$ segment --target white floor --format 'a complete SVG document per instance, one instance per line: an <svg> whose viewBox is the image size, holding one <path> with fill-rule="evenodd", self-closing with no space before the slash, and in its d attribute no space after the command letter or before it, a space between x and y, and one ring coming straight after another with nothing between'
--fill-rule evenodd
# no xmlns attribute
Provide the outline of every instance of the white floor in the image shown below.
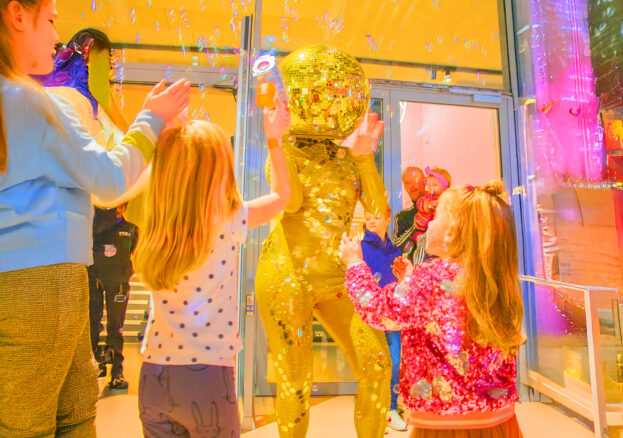
<svg viewBox="0 0 623 438"><path fill-rule="evenodd" d="M520 426L525 438L587 438L594 437L593 433L573 419L546 405L539 403L524 403L517 406L516 410ZM137 395L121 395L102 399L98 404L97 429L99 438L138 438L142 436L141 426L138 416ZM356 438L352 419L353 397L336 397L311 408L311 421L307 438ZM243 434L243 438L278 438L276 423L272 423L254 430ZM391 431L386 437L390 438L397 437L408 438L408 432Z"/></svg>

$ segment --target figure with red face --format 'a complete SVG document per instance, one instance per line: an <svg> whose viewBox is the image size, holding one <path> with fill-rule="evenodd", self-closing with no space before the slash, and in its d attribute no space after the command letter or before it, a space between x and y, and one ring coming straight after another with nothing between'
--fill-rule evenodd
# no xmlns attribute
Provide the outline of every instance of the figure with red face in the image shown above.
<svg viewBox="0 0 623 438"><path fill-rule="evenodd" d="M414 226L414 219L418 211L416 204L419 198L424 195L426 186L426 179L422 170L417 167L408 167L403 171L402 178L403 186L412 202L412 206L400 211L395 215L394 222L394 233L395 235L394 244L400 248L405 255L412 261L415 253L416 245L414 238L415 229Z"/></svg>

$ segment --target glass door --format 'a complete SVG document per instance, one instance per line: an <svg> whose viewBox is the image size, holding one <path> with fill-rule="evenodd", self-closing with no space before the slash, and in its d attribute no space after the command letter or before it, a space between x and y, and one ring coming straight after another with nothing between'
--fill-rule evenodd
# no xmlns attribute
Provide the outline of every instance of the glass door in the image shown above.
<svg viewBox="0 0 623 438"><path fill-rule="evenodd" d="M418 101L400 100L399 105L400 129L400 176L408 167L415 167L424 170L428 168L438 168L446 170L451 178L451 185L455 186L464 184L481 185L491 180L501 178L499 123L497 109L417 102ZM397 201L401 209L408 208L414 202L403 188Z"/></svg>
<svg viewBox="0 0 623 438"><path fill-rule="evenodd" d="M388 97L391 141L385 147L386 165L385 183L390 195L390 204L394 215L399 211L412 205L412 201L403 188L401 177L404 169L413 166L424 170L427 166L441 168L449 171L453 186L466 184L481 185L493 179L502 179L507 193L511 194L511 205L515 218L521 273L526 262L524 255L524 239L522 225L522 206L525 201L525 190L521 187L513 103L513 98L503 92L447 86L429 87L407 87L391 86L380 83L375 87L378 92L388 92ZM518 380L527 382L526 349L522 347L518 360ZM519 390L522 397L526 396L526 387L522 385Z"/></svg>
<svg viewBox="0 0 623 438"><path fill-rule="evenodd" d="M451 177L453 186L466 184L481 185L493 179L502 179L509 194L518 184L518 177L512 108L512 99L498 92L448 87L433 88L403 87L388 88L391 117L390 129L391 135L390 145L385 152L390 174L385 177L393 214L412 205L412 201L402 186L402 172L409 167L417 167L423 170L435 167L447 170ZM381 84L378 88L381 92L385 88ZM518 204L515 214L519 215Z"/></svg>

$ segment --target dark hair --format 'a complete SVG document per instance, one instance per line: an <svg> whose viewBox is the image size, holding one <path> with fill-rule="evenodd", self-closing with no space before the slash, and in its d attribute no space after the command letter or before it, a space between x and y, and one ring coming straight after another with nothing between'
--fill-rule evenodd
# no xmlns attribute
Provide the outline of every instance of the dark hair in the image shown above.
<svg viewBox="0 0 623 438"><path fill-rule="evenodd" d="M78 47L82 47L84 44L90 40L94 41L91 49L98 51L105 50L110 53L112 49L112 46L110 41L106 34L99 30L94 28L86 28L77 32L70 40L67 44L67 47L71 47L72 43L75 43Z"/></svg>

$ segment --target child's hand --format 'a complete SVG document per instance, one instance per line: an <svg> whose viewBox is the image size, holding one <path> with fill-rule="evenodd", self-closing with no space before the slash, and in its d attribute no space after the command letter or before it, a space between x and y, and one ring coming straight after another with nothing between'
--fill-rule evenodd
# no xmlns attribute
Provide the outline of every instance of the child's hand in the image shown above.
<svg viewBox="0 0 623 438"><path fill-rule="evenodd" d="M340 252L340 257L343 263L347 266L351 264L359 261L363 261L363 258L360 241L356 237L352 239L349 238L345 232L342 237L339 250Z"/></svg>
<svg viewBox="0 0 623 438"><path fill-rule="evenodd" d="M275 95L275 107L273 108L264 107L263 109L264 129L267 139L279 139L290 130L290 112L285 103Z"/></svg>
<svg viewBox="0 0 623 438"><path fill-rule="evenodd" d="M352 156L360 156L372 154L376 151L376 147L384 129L384 121L379 121L379 115L375 113L369 113L367 116L367 123L364 128L357 131L355 140L351 150Z"/></svg>
<svg viewBox="0 0 623 438"><path fill-rule="evenodd" d="M166 123L172 120L187 109L189 104L190 90L190 83L187 79L183 78L168 87L165 86L164 80L160 81L148 94L143 105L143 109L149 110L163 118Z"/></svg>
<svg viewBox="0 0 623 438"><path fill-rule="evenodd" d="M392 272L399 282L403 280L407 276L412 275L414 269L413 265L409 259L403 256L402 256L395 259L392 268Z"/></svg>

